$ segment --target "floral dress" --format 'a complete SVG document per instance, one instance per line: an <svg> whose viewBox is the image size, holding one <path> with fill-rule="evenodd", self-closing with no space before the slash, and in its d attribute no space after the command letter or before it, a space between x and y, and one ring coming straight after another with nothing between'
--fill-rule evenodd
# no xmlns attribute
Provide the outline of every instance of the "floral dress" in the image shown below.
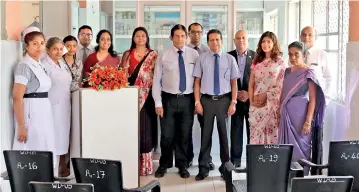
<svg viewBox="0 0 359 192"><path fill-rule="evenodd" d="M271 59L252 65L251 69L254 76L254 95L267 92L267 99L265 107L258 108L251 105L249 111L250 137L250 144L277 144L278 138L279 119L280 97L283 84L284 74L285 69L286 65L283 59L280 57L275 61Z"/></svg>
<svg viewBox="0 0 359 192"><path fill-rule="evenodd" d="M75 57L74 59L75 63L71 64L66 62L67 61L63 58L64 63L66 63L70 70L72 78L71 89L70 87L71 92L75 91L82 87L82 74L83 66L82 61L78 60L77 61Z"/></svg>

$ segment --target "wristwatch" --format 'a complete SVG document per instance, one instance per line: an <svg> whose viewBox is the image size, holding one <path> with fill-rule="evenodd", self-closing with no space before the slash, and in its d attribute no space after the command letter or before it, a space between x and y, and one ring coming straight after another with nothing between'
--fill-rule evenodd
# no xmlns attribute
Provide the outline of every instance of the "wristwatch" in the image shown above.
<svg viewBox="0 0 359 192"><path fill-rule="evenodd" d="M197 101L195 102L195 106L199 103L201 102Z"/></svg>
<svg viewBox="0 0 359 192"><path fill-rule="evenodd" d="M237 104L237 100L232 100L231 102L235 104Z"/></svg>

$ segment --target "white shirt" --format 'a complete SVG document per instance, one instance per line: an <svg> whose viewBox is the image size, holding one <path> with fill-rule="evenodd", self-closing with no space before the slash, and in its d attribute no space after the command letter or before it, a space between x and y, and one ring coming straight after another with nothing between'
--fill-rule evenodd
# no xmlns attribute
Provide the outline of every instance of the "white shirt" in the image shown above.
<svg viewBox="0 0 359 192"><path fill-rule="evenodd" d="M86 51L87 55L86 58L92 53L95 51L94 48L94 46L90 44L87 48L85 48L80 44L78 44L78 48L76 54L76 59L85 62L81 59L83 59L83 49L87 49L87 53Z"/></svg>
<svg viewBox="0 0 359 192"><path fill-rule="evenodd" d="M155 107L162 107L162 101L161 92L163 91L167 93L174 94L180 94L181 92L179 89L180 79L180 75L178 59L179 58L178 49L173 46L162 51L159 55L156 62L153 81L152 94L155 101ZM182 94L188 94L193 93L194 76L192 76L196 60L199 56L197 51L186 46L181 49L184 52L182 53L184 61L186 74L186 89Z"/></svg>
<svg viewBox="0 0 359 192"><path fill-rule="evenodd" d="M332 75L331 70L333 70L334 65L329 65L329 63L327 59L327 53L323 50L315 47L311 47L313 48L308 49L308 52L306 62L314 71L321 85L324 92L326 96L332 96L332 86L333 88L332 81Z"/></svg>

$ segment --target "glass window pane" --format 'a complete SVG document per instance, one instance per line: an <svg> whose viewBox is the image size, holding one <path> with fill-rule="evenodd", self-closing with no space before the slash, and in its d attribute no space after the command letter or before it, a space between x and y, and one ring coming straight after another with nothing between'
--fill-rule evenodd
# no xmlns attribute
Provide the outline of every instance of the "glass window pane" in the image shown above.
<svg viewBox="0 0 359 192"><path fill-rule="evenodd" d="M339 42L338 35L332 35L327 37L329 38L328 41L328 45L329 43L328 49L331 50L339 50Z"/></svg>
<svg viewBox="0 0 359 192"><path fill-rule="evenodd" d="M227 51L228 49L228 28L227 30L228 22L228 7L226 6L202 6L197 5L199 6L192 6L192 22L196 22L202 24L203 28L203 35L202 42L203 44L207 44L207 32L211 29L217 29L221 31L222 32L223 40L223 51Z"/></svg>
<svg viewBox="0 0 359 192"><path fill-rule="evenodd" d="M169 47L173 45L169 38L171 29L176 24L180 23L180 6L144 6L144 21L145 27L150 35L150 44L151 48L159 52L163 50L164 48Z"/></svg>
<svg viewBox="0 0 359 192"><path fill-rule="evenodd" d="M338 11L339 13L338 4L338 0L330 0L329 7L329 31L330 33L334 32L338 32L338 22L339 18Z"/></svg>
<svg viewBox="0 0 359 192"><path fill-rule="evenodd" d="M326 38L326 36L318 36L318 40L317 38L315 45L319 47L318 48L325 50L327 49Z"/></svg>
<svg viewBox="0 0 359 192"><path fill-rule="evenodd" d="M326 33L327 29L326 30L327 26L326 24L327 20L327 0L318 0L314 1L314 25L319 35L320 34Z"/></svg>
<svg viewBox="0 0 359 192"><path fill-rule="evenodd" d="M249 36L260 36L263 32L263 12L261 11L256 11L252 12L237 12L237 22L236 27L237 25L237 30L246 30Z"/></svg>
<svg viewBox="0 0 359 192"><path fill-rule="evenodd" d="M119 52L121 54L125 51L130 48L132 39L132 34L134 30L137 26L136 21L136 2L132 1L127 2L121 1L115 1L115 13L114 17L115 21L114 31L115 43L115 50ZM112 3L112 1L104 1L107 2ZM112 20L108 20L111 21L112 24Z"/></svg>

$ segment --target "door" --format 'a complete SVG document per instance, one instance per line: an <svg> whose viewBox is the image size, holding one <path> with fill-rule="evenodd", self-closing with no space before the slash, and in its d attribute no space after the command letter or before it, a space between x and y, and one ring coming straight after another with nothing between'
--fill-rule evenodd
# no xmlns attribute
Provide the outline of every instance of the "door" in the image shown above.
<svg viewBox="0 0 359 192"><path fill-rule="evenodd" d="M140 26L144 26L148 31L150 39L150 47L160 53L163 49L173 46L172 42L169 37L170 37L170 32L172 27L177 24L185 24L185 1L169 2L153 2L139 1L139 8L138 15L140 19Z"/></svg>
<svg viewBox="0 0 359 192"><path fill-rule="evenodd" d="M222 50L224 52L228 52L233 46L233 21L233 2L219 2L221 1L213 2L198 2L186 1L186 15L187 27L192 23L196 22L202 25L203 29L202 44L207 44L207 32L212 29L217 29L221 31L222 35L222 41L223 45ZM200 149L201 143L201 129L196 116L193 127L193 138L194 152L195 156L194 161L195 163L197 161ZM220 162L220 151L219 138L216 124L215 120L212 138L212 146L211 155L214 162ZM229 131L230 129L228 125L227 129L228 131L228 139L229 137Z"/></svg>
<svg viewBox="0 0 359 192"><path fill-rule="evenodd" d="M233 40L233 25L229 25L233 23L233 2L228 1L220 2L222 1L210 2L203 2L187 1L186 4L187 28L189 24L195 22L200 23L203 27L203 32L202 43L207 45L207 32L212 29L217 29L221 31L222 35L223 48L221 49L225 52L230 51L233 44L232 38Z"/></svg>

